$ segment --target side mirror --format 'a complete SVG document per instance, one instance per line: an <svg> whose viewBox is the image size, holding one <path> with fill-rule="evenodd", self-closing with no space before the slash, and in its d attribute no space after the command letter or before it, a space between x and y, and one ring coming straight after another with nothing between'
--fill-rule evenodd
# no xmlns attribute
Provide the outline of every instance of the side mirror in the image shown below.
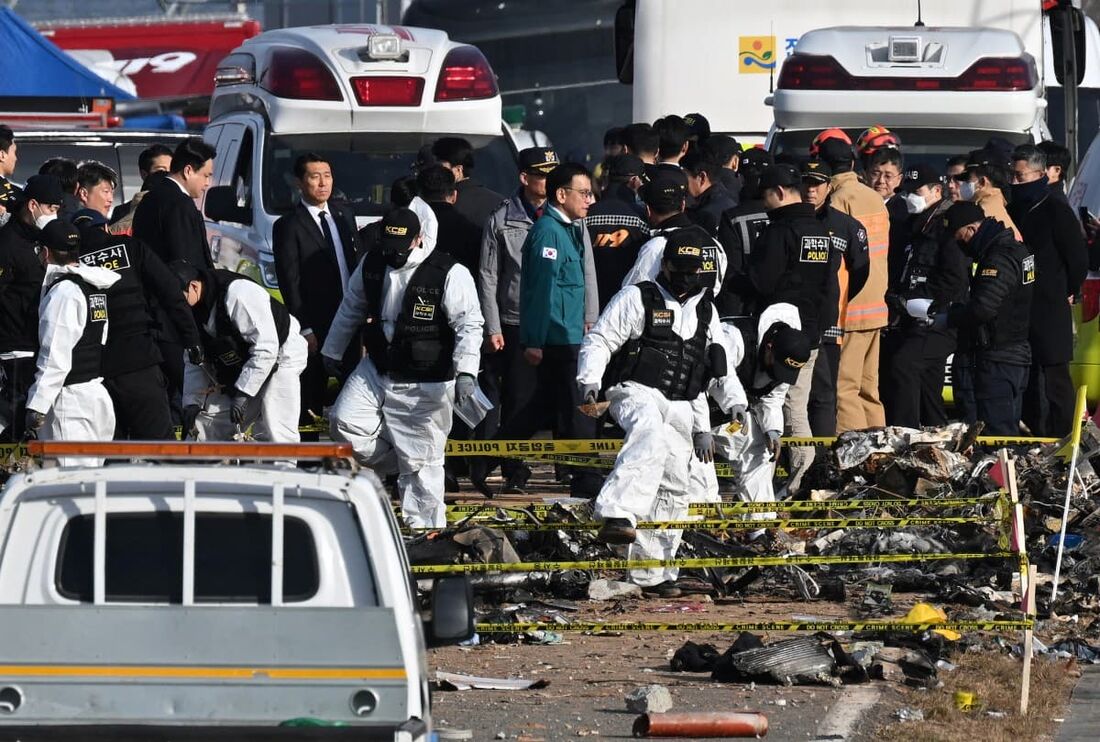
<svg viewBox="0 0 1100 742"><path fill-rule="evenodd" d="M252 214L249 208L238 205L237 195L234 188L230 186L216 186L206 190L204 205L204 212L207 218L219 222L227 222L246 225L252 225Z"/></svg>
<svg viewBox="0 0 1100 742"><path fill-rule="evenodd" d="M622 84L632 84L634 73L635 7L635 0L627 0L617 10L614 22L614 47L617 77Z"/></svg>
<svg viewBox="0 0 1100 742"><path fill-rule="evenodd" d="M456 644L470 639L475 634L472 589L469 580L466 576L443 577L434 581L431 599L432 617L427 627L427 643L429 647L435 647Z"/></svg>

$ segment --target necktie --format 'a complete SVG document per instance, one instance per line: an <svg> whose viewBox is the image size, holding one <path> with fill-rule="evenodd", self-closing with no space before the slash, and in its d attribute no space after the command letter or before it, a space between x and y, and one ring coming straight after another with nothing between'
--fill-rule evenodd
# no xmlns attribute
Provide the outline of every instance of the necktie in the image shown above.
<svg viewBox="0 0 1100 742"><path fill-rule="evenodd" d="M326 243L335 255L336 251L336 247L327 216L325 211L319 212L320 223L324 238Z"/></svg>

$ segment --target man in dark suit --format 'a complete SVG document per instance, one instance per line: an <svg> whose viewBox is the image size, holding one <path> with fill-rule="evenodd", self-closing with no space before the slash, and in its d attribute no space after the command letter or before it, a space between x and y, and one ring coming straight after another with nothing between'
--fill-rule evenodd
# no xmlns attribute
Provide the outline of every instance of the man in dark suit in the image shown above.
<svg viewBox="0 0 1100 742"><path fill-rule="evenodd" d="M307 367L300 377L302 388L302 424L312 424L309 410L320 417L323 411L327 386L327 378L319 351L327 336L329 328L343 297L350 273L356 269L359 248L354 214L347 208L329 200L334 189L331 164L317 154L307 152L296 160L294 170L302 200L294 211L279 218L273 227L273 244L275 265L283 300L292 315L298 319L309 350Z"/></svg>
<svg viewBox="0 0 1100 742"><path fill-rule="evenodd" d="M457 194L455 206L458 212L481 230L485 228L488 218L505 199L502 195L490 189L471 176L474 166L473 148L468 140L457 137L442 137L434 142L431 148L431 155L437 163L451 170L455 177ZM431 163L421 163L422 168Z"/></svg>
<svg viewBox="0 0 1100 742"><path fill-rule="evenodd" d="M438 233L436 247L451 256L474 274L478 270L481 244L482 226L476 225L458 211L455 205L457 198L456 182L450 169L437 164L421 169L417 176L417 193L430 206L438 221Z"/></svg>
<svg viewBox="0 0 1100 742"><path fill-rule="evenodd" d="M212 178L215 149L196 136L182 141L173 152L169 174L151 187L135 209L132 224L132 236L145 242L165 264L182 259L199 269L213 269L214 265L206 234L204 219L195 203L209 186ZM162 369L166 378L173 419L177 423L182 421L182 398L184 378L184 346L173 325L161 315L159 319L160 330L158 339L163 359Z"/></svg>

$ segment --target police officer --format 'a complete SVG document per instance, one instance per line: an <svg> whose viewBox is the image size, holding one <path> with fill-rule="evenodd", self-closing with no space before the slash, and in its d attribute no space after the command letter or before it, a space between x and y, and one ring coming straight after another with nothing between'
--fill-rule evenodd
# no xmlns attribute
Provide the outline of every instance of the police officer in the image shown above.
<svg viewBox="0 0 1100 742"><path fill-rule="evenodd" d="M887 424L907 427L940 426L948 423L942 397L946 360L955 348L955 332L949 329L931 328L910 316L905 306L912 300L931 300L941 307L965 300L970 262L950 235L944 234L943 216L952 203L944 197L944 186L939 174L928 165L920 164L906 170L898 191L910 215L897 286L887 296L892 308L892 327L884 334L881 360L880 393L885 406ZM920 308L922 301L908 305Z"/></svg>
<svg viewBox="0 0 1100 742"><path fill-rule="evenodd" d="M422 245L420 220L412 210L397 207L383 218L379 249L366 255L352 277L321 352L330 367L335 367L362 326L367 353L347 381L330 414L332 438L352 442L357 458L383 474L397 472L404 522L411 527L444 527L444 455L454 404L463 404L475 393L483 322L472 275L450 256Z"/></svg>
<svg viewBox="0 0 1100 742"><path fill-rule="evenodd" d="M0 226L6 224L10 219L15 208L20 189L9 181L15 170L17 159L17 148L13 132L8 126L0 124Z"/></svg>
<svg viewBox="0 0 1100 742"><path fill-rule="evenodd" d="M85 265L102 267L115 272L120 280L107 292L111 311L111 328L103 359L104 384L113 401L116 421L115 438L122 440L167 440L175 438L165 378L161 369L162 356L154 336L156 307L163 308L164 316L172 323L194 362L202 362L201 342L191 310L180 295L177 276L144 243L132 238L107 233L108 218L103 212L83 208L75 214L74 223L81 232L80 262Z"/></svg>
<svg viewBox="0 0 1100 742"><path fill-rule="evenodd" d="M784 411L788 426L794 436L811 436L808 408L813 369L822 332L821 316L828 312L829 288L836 276L836 262L831 260L832 244L829 232L817 219L813 204L803 202L801 192L801 173L792 166L778 164L761 174L760 187L769 219L751 256L747 275L759 307L764 308L777 303L789 303L798 308L801 330L809 341L811 352L804 371L789 389ZM787 484L791 493L797 492L803 475L814 459L814 448L798 447L791 450L791 475Z"/></svg>
<svg viewBox="0 0 1100 742"><path fill-rule="evenodd" d="M27 437L46 440L109 441L114 433L115 420L111 399L103 384L102 367L103 347L107 340L109 321L107 290L120 280L118 275L106 269L79 263L80 237L76 228L68 222L53 220L42 230L39 239L46 252L47 262L39 309L39 339L41 350L38 356L35 380L27 397L25 429ZM76 457L59 459L61 465L98 465L101 460Z"/></svg>
<svg viewBox="0 0 1100 742"><path fill-rule="evenodd" d="M611 416L626 433L613 470L595 502L595 515L604 521L598 537L608 543L630 544L630 559L674 559L682 534L678 531L634 531L638 520L673 520L685 518L689 501L689 460L693 451L700 460L711 462L713 441L704 391L712 375L725 376L725 358L711 360L721 331L703 269L704 257L701 247L668 241L657 280L626 287L616 294L582 343L576 381L586 401L595 402L606 371L606 396ZM640 569L631 571L631 578L645 589L667 598L676 595L677 569Z"/></svg>
<svg viewBox="0 0 1100 742"><path fill-rule="evenodd" d="M590 207L584 221L591 240L601 311L622 286L624 278L633 266L641 248L651 236L644 205L640 200L638 193L642 185L644 163L635 155L622 154L608 158L606 169L608 180L607 186L599 201Z"/></svg>
<svg viewBox="0 0 1100 742"><path fill-rule="evenodd" d="M855 218L831 206L829 197L832 169L825 161L813 159L803 164L801 171L803 199L815 207L817 220L829 231L832 250L830 267L832 275L818 325L823 331L818 356L814 364L809 402L809 424L814 436L833 436L836 431L836 389L843 332L840 323L850 297L858 294L866 281L870 267L866 231Z"/></svg>
<svg viewBox="0 0 1100 742"><path fill-rule="evenodd" d="M946 235L952 235L965 254L977 263L969 288L969 296L965 303L952 304L945 313L937 312L934 325L958 329L959 335L953 366L953 391L962 419L967 422L984 421L989 435L1018 435L1022 403L1031 356L1028 340L1032 297L1036 275L1035 260L1029 249L1014 238L1011 230L995 219L986 217L979 205L969 202L957 202L945 212L944 225Z"/></svg>
<svg viewBox="0 0 1100 742"><path fill-rule="evenodd" d="M766 308L758 319L741 317L729 321L723 316L722 326L729 364L737 370L716 382L717 392L711 392L727 414L712 417L716 454L734 465L737 472L735 491L742 500L752 502L771 502L775 501L773 482L784 419L783 407L790 385L796 383L810 357L810 342L801 330L798 309L790 303L776 303ZM756 513L752 519L774 519L775 513Z"/></svg>
<svg viewBox="0 0 1100 742"><path fill-rule="evenodd" d="M11 219L0 230L0 366L3 370L4 384L2 403L6 409L3 422L6 440L15 441L21 438L26 394L34 377L39 327L38 310L45 271L38 243L42 228L55 219L64 197L60 182L55 176L37 175L29 178Z"/></svg>
<svg viewBox="0 0 1100 742"><path fill-rule="evenodd" d="M257 422L256 439L293 444L301 440L298 428L301 400L299 377L307 363L308 347L297 320L258 284L244 275L223 269L199 269L184 261L175 261L169 266L175 273L200 332L204 358L188 352L184 372L184 437L194 433L197 440L227 440Z"/></svg>
<svg viewBox="0 0 1100 742"><path fill-rule="evenodd" d="M703 282L714 294L719 290L726 272L726 257L721 245L686 214L687 178L682 171L662 167L651 180L642 187L642 193L653 235L642 247L633 266L623 279L622 287L634 285L643 281L654 281L660 272L666 242L670 235L677 230L688 228L699 234L692 239L703 248Z"/></svg>
<svg viewBox="0 0 1100 742"><path fill-rule="evenodd" d="M767 211L760 194L759 182L761 174L774 163L771 154L760 148L751 148L740 154L739 161L739 171L742 183L738 205L724 212L720 221L717 239L724 249L728 262L725 281L721 292L731 294L724 299L731 313L741 316L748 316L754 313L755 307L743 303L750 298L733 291L732 286L747 272L750 256L757 239L768 221Z"/></svg>

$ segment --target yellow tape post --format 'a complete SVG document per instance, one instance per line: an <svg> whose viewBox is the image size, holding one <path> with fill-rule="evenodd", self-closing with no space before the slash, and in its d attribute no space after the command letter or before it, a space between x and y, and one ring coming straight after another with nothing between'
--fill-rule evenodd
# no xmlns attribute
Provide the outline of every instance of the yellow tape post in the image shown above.
<svg viewBox="0 0 1100 742"><path fill-rule="evenodd" d="M701 520L639 521L635 527L641 530L668 530L683 529L706 530L754 530L762 528L812 529L825 528L879 528L883 529L975 523L1000 523L996 518L979 516L967 517L952 517L857 518L786 519L747 520ZM539 523L523 520L514 521L478 520L475 523L503 531L596 531L602 526L601 522L563 522ZM407 529L413 532L433 531L438 529Z"/></svg>
<svg viewBox="0 0 1100 742"><path fill-rule="evenodd" d="M617 570L671 568L744 568L755 566L780 566L838 564L907 563L930 561L967 560L1002 558L1019 558L1016 552L977 553L886 554L858 555L808 555L690 558L658 560L629 560L625 559L499 563L479 563L412 566L412 574L464 574L498 572L547 572L573 569L586 570Z"/></svg>
<svg viewBox="0 0 1100 742"><path fill-rule="evenodd" d="M910 631L916 633L940 629L959 631L1006 631L1032 628L1031 620L1016 620L948 622L944 623L919 623L879 621L873 622L827 621L714 622L583 622L573 621L565 624L551 623L480 623L475 626L477 632L486 634L501 633L522 633L538 630L545 630L561 632L716 632L783 632L810 631L814 632L861 631Z"/></svg>

